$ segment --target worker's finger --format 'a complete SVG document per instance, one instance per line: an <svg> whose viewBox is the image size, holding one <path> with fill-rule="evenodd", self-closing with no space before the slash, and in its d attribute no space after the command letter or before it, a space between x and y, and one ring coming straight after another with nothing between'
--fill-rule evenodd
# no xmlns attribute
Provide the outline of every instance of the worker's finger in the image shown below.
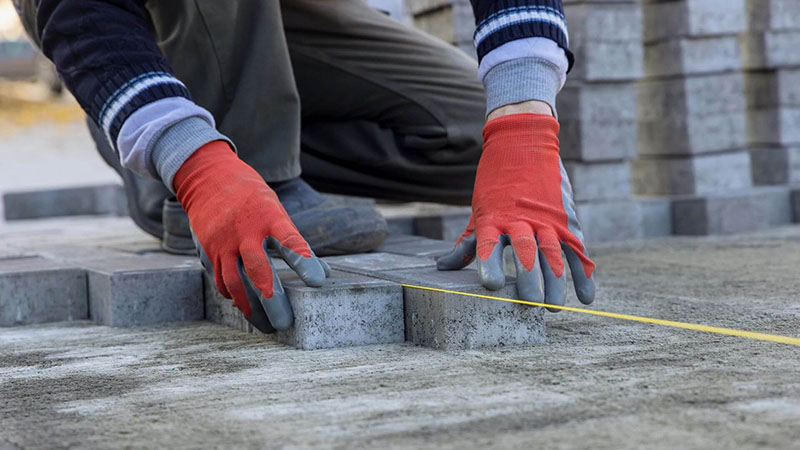
<svg viewBox="0 0 800 450"><path fill-rule="evenodd" d="M318 260L322 266L325 273L326 278L329 278L331 273L331 269L329 265L325 260L321 259L318 258Z"/></svg>
<svg viewBox="0 0 800 450"><path fill-rule="evenodd" d="M261 303L273 327L278 330L286 330L293 324L293 311L289 300L281 284L277 273L272 265L273 277L273 294L272 298L260 297Z"/></svg>
<svg viewBox="0 0 800 450"><path fill-rule="evenodd" d="M514 254L514 261L516 269L516 280L518 295L520 299L529 301L540 302L544 301L544 286L538 252L534 251L534 264L529 270L523 265L515 251Z"/></svg>
<svg viewBox="0 0 800 450"><path fill-rule="evenodd" d="M545 228L537 232L538 250L545 291L545 303L562 306L565 304L566 294L566 279L561 252L561 247L556 233L550 229ZM557 312L561 309L547 308L551 312Z"/></svg>
<svg viewBox="0 0 800 450"><path fill-rule="evenodd" d="M290 327L293 321L293 315L290 303L281 285L280 280L265 247L266 239L259 242L255 240L243 243L240 249L245 270L249 278L259 295L259 301L271 324L276 330L284 330Z"/></svg>
<svg viewBox="0 0 800 450"><path fill-rule="evenodd" d="M232 297L235 305L241 310L245 317L250 316L251 310L242 279L237 268L238 261L236 256L225 259L221 265L221 271L216 272L222 276L224 285Z"/></svg>
<svg viewBox="0 0 800 450"><path fill-rule="evenodd" d="M505 274L503 268L503 250L508 243L508 239L506 235L502 235L498 237L497 242L491 252L486 259L478 258L477 261L479 275L482 285L488 289L493 290L499 290L505 286Z"/></svg>
<svg viewBox="0 0 800 450"><path fill-rule="evenodd" d="M191 232L193 243L194 241L196 251L202 267L205 269L209 276L214 277L213 268L209 259L196 237L193 231Z"/></svg>
<svg viewBox="0 0 800 450"><path fill-rule="evenodd" d="M579 301L584 304L590 304L594 301L595 293L595 285L593 269L593 264L585 253L578 254L570 245L562 244L562 248L567 260L573 280L574 287ZM585 251L581 246L581 250ZM587 267L591 262L591 266Z"/></svg>
<svg viewBox="0 0 800 450"><path fill-rule="evenodd" d="M246 320L250 323L257 329L263 333L271 333L275 331L270 322L261 304L260 297L257 289L252 282L245 271L243 263L240 259L237 263L237 267L240 277L243 281L248 303L250 307L250 315L246 316Z"/></svg>
<svg viewBox="0 0 800 450"><path fill-rule="evenodd" d="M258 293L267 298L271 298L274 294L273 287L273 273L271 263L267 254L263 247L264 240L260 241L256 239L251 239L242 243L239 249L245 272L256 289Z"/></svg>
<svg viewBox="0 0 800 450"><path fill-rule="evenodd" d="M214 275L214 279L216 287L219 293L224 297L229 299L233 298L226 285L224 281L223 273L222 268L221 258L217 257L213 262L213 267L212 272Z"/></svg>
<svg viewBox="0 0 800 450"><path fill-rule="evenodd" d="M566 293L566 273L563 269L560 277L556 276L551 267L549 260L553 258L552 255L550 258L546 257L544 251L539 250L539 258L541 266L541 271L544 281L545 297L544 299L545 303L561 306L565 305ZM559 312L561 309L553 308L546 308L551 312ZM559 252L558 259L561 257Z"/></svg>
<svg viewBox="0 0 800 450"><path fill-rule="evenodd" d="M510 243L514 251L514 254L527 271L532 270L537 256L537 242L532 228L528 223L521 221L516 221L508 225L507 228Z"/></svg>
<svg viewBox="0 0 800 450"><path fill-rule="evenodd" d="M471 264L475 257L476 239L474 235L471 235L467 237L460 239L450 253L443 255L437 259L437 269L442 271L449 270L459 270Z"/></svg>
<svg viewBox="0 0 800 450"><path fill-rule="evenodd" d="M317 257L309 250L310 256L306 257L299 254L287 247L282 245L276 238L271 237L267 239L269 244L272 248L277 248L281 256L306 284L311 287L321 287L324 283L326 276L325 268ZM266 247L264 250L266 255Z"/></svg>

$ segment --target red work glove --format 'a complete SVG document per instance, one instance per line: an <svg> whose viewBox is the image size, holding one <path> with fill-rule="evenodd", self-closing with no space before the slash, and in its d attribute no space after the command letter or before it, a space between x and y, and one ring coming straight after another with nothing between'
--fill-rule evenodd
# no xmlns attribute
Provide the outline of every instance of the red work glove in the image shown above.
<svg viewBox="0 0 800 450"><path fill-rule="evenodd" d="M440 258L437 264L440 270L453 270L462 268L471 263L477 252L479 273L482 284L489 289L501 289L505 284L502 253L505 245L512 245L515 255L518 293L522 299L564 305L566 292L566 278L561 253L563 248L572 274L577 296L586 305L593 301L595 289L593 278L594 264L587 255L572 198L572 189L559 156L558 123L552 116L528 113L507 115L488 121L483 130L484 144L483 152L477 171L472 203L472 216L466 230L451 253Z"/></svg>
<svg viewBox="0 0 800 450"><path fill-rule="evenodd" d="M270 331L269 324L278 329L287 329L293 321L291 307L267 254L267 247L276 249L308 286L321 286L326 276L326 268L315 256L292 222L275 194L256 171L239 159L224 141L215 141L202 146L184 163L175 175L173 184L179 200L186 211L198 246L198 252L207 269L213 272L217 288L224 297L233 299L235 304L254 325L263 331Z"/></svg>

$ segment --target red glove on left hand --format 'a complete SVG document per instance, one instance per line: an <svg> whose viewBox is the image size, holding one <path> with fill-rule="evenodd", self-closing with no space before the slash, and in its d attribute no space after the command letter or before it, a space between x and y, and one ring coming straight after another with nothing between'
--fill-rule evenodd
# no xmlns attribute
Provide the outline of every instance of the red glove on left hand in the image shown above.
<svg viewBox="0 0 800 450"><path fill-rule="evenodd" d="M491 120L484 128L484 149L477 171L472 204L472 216L465 232L459 239L453 252L440 258L437 264L440 270L460 269L471 263L477 252L479 272L482 284L489 289L499 289L505 285L502 256L504 246L511 244L515 254L518 292L522 299L564 305L566 290L565 273L561 253L563 249L570 267L577 295L581 302L588 304L593 301L595 289L593 278L594 264L588 257L572 199L572 190L559 156L558 123L552 116L533 114L511 114Z"/></svg>
<svg viewBox="0 0 800 450"><path fill-rule="evenodd" d="M279 251L287 262L309 286L321 286L326 276L325 266L316 258L294 225L275 194L256 171L239 159L225 142L215 141L202 146L178 170L173 182L178 198L188 215L191 227L200 245L201 258L207 258L211 265L218 291L227 298L233 298L235 304L254 325L265 331L259 324L265 312L274 329L286 329L291 325L293 318L289 302L271 265L266 251L267 245ZM261 299L248 298L245 281L261 293Z"/></svg>

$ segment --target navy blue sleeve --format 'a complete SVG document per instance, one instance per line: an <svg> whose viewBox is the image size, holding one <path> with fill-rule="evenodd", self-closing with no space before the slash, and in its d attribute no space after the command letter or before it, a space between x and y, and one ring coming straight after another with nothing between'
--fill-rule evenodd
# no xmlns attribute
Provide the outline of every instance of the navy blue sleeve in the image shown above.
<svg viewBox="0 0 800 450"><path fill-rule="evenodd" d="M571 69L575 59L569 48L567 24L564 16L562 0L471 0L476 21L475 46L477 50L479 61L492 50L508 42L518 39L533 37L541 37L548 38L556 42L565 52Z"/></svg>
<svg viewBox="0 0 800 450"><path fill-rule="evenodd" d="M113 146L123 122L137 109L157 100L169 97L191 98L185 85L175 78L157 45L147 11L144 6L146 0L38 0L36 12L36 36L45 55L54 62L61 78L86 112L99 125Z"/></svg>

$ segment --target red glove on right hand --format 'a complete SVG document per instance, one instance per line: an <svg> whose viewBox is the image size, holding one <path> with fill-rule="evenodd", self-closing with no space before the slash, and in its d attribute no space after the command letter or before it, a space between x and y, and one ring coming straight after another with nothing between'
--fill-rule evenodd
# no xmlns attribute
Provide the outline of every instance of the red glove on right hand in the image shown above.
<svg viewBox="0 0 800 450"><path fill-rule="evenodd" d="M264 312L275 329L286 329L291 325L293 318L289 302L271 265L266 251L267 245L278 250L287 262L309 286L321 287L326 277L326 267L317 259L294 225L275 194L256 171L239 159L224 141L214 141L198 149L181 167L175 175L173 184L178 198L188 215L191 227L199 244L198 251L213 272L217 288L224 297L233 299L235 304L254 325L265 331L257 322L263 322ZM261 294L260 299L247 298L248 287Z"/></svg>
<svg viewBox="0 0 800 450"><path fill-rule="evenodd" d="M505 285L502 257L504 246L513 245L516 265L518 294L522 299L558 305L565 303L566 281L562 252L566 254L578 298L587 305L594 300L595 287L593 278L594 264L588 257L572 198L572 190L559 156L558 123L552 116L522 113L506 115L489 121L484 128L484 150L478 166L472 203L472 217L466 230L451 253L440 258L437 264L440 270L459 269L471 263L477 252L479 274L483 285L490 289L499 289Z"/></svg>

